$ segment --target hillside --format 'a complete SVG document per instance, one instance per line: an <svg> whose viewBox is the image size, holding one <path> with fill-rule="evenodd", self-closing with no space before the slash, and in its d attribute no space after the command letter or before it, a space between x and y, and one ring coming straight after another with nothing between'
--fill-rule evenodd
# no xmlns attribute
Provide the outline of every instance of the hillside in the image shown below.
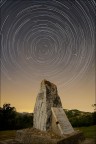
<svg viewBox="0 0 96 144"><path fill-rule="evenodd" d="M94 119L96 115L96 113L86 112L80 111L76 109L71 110L65 109L64 110L66 114L69 119L69 120L74 127L87 126L89 126L93 124L96 124L95 119Z"/></svg>

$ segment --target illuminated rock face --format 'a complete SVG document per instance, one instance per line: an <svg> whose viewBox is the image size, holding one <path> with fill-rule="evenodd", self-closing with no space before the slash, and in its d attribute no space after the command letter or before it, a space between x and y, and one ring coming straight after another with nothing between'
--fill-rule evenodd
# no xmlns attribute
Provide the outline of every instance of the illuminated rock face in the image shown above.
<svg viewBox="0 0 96 144"><path fill-rule="evenodd" d="M74 131L62 107L61 101L59 95L58 97L57 86L48 81L44 80L41 82L40 91L37 97L36 102L34 109L34 115L33 124L33 128L29 128L17 131L15 140L17 141L15 142L19 142L23 144L31 143L38 144L38 143L43 144L56 144L71 143L73 144L82 143L80 142L84 140L84 134L78 131ZM51 131L52 132L48 131L46 130L50 129ZM52 138L52 135L56 137ZM57 135L59 136L57 139ZM42 132L45 131L46 131L48 132ZM34 129L35 128L37 129Z"/></svg>
<svg viewBox="0 0 96 144"><path fill-rule="evenodd" d="M53 132L54 130L54 134L55 133L58 135L66 137L66 135L70 135L75 133L74 129L73 128L66 115L63 109L63 108L52 107L51 109L52 111L52 126L51 127Z"/></svg>
<svg viewBox="0 0 96 144"><path fill-rule="evenodd" d="M37 97L36 102L34 109L34 115L33 124L33 128L30 128L17 131L15 140L18 142L25 144L30 143L39 144L37 143L44 144L54 144L52 143L56 144L60 142L60 144L67 143L78 144L85 139L84 138L83 133L74 131L62 107L61 101L59 95L58 97L57 86L52 83L46 80L44 80L41 82L40 91ZM53 135L54 136L54 134L56 134L56 138L58 136L61 136L61 140L60 137L54 139L50 137ZM47 130L50 129L52 133L51 133L52 135L51 135L49 135L50 131L48 132ZM47 131L46 134L47 134L46 136L44 131ZM37 129L34 129L35 128Z"/></svg>
<svg viewBox="0 0 96 144"><path fill-rule="evenodd" d="M34 109L34 115L33 124L34 128L36 128L40 130L45 131L50 128L52 120L52 114L51 107L56 107L61 108L62 106L60 98L58 95L57 89L56 85L46 80L44 80L41 82L40 91L36 99L36 101Z"/></svg>

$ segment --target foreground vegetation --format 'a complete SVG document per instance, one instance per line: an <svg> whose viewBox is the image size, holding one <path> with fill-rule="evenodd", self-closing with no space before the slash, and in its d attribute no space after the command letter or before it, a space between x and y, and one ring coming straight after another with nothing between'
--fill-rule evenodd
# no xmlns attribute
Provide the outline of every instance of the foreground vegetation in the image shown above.
<svg viewBox="0 0 96 144"><path fill-rule="evenodd" d="M11 107L10 104L4 104L2 109L0 106L0 130L12 130L16 129L14 130L25 128L34 126L33 125L33 114L31 113L20 113L16 112L16 111L15 107Z"/></svg>
<svg viewBox="0 0 96 144"><path fill-rule="evenodd" d="M9 139L14 139L16 134L16 130L11 130L7 131L0 131L0 141L6 140Z"/></svg>
<svg viewBox="0 0 96 144"><path fill-rule="evenodd" d="M85 126L83 127L88 126L96 125L96 112L90 113L92 112L85 112L77 110L65 110L66 115L67 115L69 120L71 123L73 127L80 127Z"/></svg>
<svg viewBox="0 0 96 144"><path fill-rule="evenodd" d="M96 125L93 126L83 127L76 128L78 129L84 133L86 139L87 138L91 138L96 139Z"/></svg>
<svg viewBox="0 0 96 144"><path fill-rule="evenodd" d="M78 129L84 133L85 137L85 138L89 138L94 139L96 138L95 133L96 135L96 125L92 126L86 127L80 127L75 129ZM7 131L0 131L0 141L6 140L9 139L14 139L16 134L16 130L11 130Z"/></svg>
<svg viewBox="0 0 96 144"><path fill-rule="evenodd" d="M26 128L34 126L33 125L33 113L20 113L16 112L16 111L15 107L11 107L11 105L9 104L4 104L2 108L0 106L0 130L14 130ZM65 112L67 116L73 127L82 127L96 125L96 112L90 113L92 112L84 112L77 110L68 110L64 109Z"/></svg>

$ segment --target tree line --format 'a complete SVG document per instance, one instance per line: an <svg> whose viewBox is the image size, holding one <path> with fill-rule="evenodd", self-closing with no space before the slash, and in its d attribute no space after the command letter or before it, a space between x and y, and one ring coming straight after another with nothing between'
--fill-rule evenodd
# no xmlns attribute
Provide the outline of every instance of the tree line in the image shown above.
<svg viewBox="0 0 96 144"><path fill-rule="evenodd" d="M28 128L33 126L33 113L28 113L22 114L24 113L19 113L17 112L15 107L13 107L9 104L4 104L3 107L0 107L0 130L15 130L19 129ZM86 126L96 125L96 112L90 113L81 112L78 110L64 110L67 116L73 127L77 127Z"/></svg>
<svg viewBox="0 0 96 144"><path fill-rule="evenodd" d="M9 104L4 104L2 108L0 106L0 130L15 130L25 128L32 127L33 125L33 114L32 114L28 115L30 114L25 114L16 112L16 111L15 107L13 107Z"/></svg>
<svg viewBox="0 0 96 144"><path fill-rule="evenodd" d="M88 126L96 125L96 112L91 112L93 113L89 112L84 112L77 110L65 110L65 112L67 116L73 127L77 127Z"/></svg>

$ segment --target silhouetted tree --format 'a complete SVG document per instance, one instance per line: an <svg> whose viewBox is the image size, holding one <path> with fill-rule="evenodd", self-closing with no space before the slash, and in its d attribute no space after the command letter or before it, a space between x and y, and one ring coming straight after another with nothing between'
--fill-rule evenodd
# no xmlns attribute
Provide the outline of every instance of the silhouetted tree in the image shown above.
<svg viewBox="0 0 96 144"><path fill-rule="evenodd" d="M93 121L93 125L96 125L96 111L92 113Z"/></svg>
<svg viewBox="0 0 96 144"><path fill-rule="evenodd" d="M81 112L78 110L71 110L67 111L69 110L65 111L67 116L68 116L69 120L71 123L73 127L89 126L93 125L93 117L94 117L94 124L96 120L95 113L94 116L93 115L92 117L92 113L85 112Z"/></svg>
<svg viewBox="0 0 96 144"><path fill-rule="evenodd" d="M0 126L1 124L0 129L5 129L3 130L10 129L14 129L15 127L15 121L16 111L15 107L11 107L11 105L9 104L4 104L2 109L1 107L0 110Z"/></svg>
<svg viewBox="0 0 96 144"><path fill-rule="evenodd" d="M2 108L0 106L0 130L19 129L31 127L33 126L33 114L27 114L29 113L24 114L16 112L16 111L15 107L11 107L11 105L9 104L4 104Z"/></svg>

